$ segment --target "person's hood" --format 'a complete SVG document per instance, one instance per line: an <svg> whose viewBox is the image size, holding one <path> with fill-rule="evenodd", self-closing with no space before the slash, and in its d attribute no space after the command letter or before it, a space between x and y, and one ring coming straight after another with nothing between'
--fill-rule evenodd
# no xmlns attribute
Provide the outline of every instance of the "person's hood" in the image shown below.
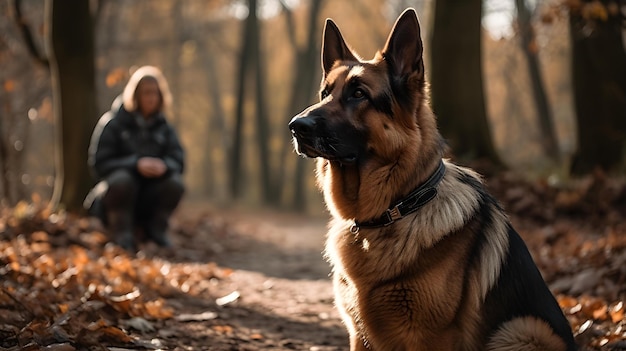
<svg viewBox="0 0 626 351"><path fill-rule="evenodd" d="M134 96L139 82L143 77L149 76L155 78L159 87L163 98L162 111L166 111L172 105L172 96L167 81L161 71L157 67L151 66L142 66L133 73L125 87L122 96L122 101L124 108L128 111L135 111L137 107Z"/></svg>

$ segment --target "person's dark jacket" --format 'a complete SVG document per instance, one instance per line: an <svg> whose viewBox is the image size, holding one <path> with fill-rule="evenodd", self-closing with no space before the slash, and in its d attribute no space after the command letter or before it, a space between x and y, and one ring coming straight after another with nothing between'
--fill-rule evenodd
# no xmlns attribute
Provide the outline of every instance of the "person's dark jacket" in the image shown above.
<svg viewBox="0 0 626 351"><path fill-rule="evenodd" d="M143 156L157 157L163 160L168 168L167 174L174 172L183 174L184 166L184 153L175 131L160 112L151 118L150 122L146 123L143 118L129 112L122 105L117 112L113 111L102 116L94 130L89 151L89 163L98 181L103 179L113 171L122 168L137 172L137 161Z"/></svg>

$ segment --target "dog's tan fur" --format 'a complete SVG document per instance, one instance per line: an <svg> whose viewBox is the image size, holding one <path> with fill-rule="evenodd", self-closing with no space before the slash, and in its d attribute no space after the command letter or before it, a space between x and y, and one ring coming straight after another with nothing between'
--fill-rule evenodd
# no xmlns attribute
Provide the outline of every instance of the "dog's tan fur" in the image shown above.
<svg viewBox="0 0 626 351"><path fill-rule="evenodd" d="M567 347L546 322L534 317L516 317L502 325L494 334L485 329L483 303L498 280L509 249L508 219L497 203L480 204L481 178L474 172L444 160L445 175L437 188L437 197L417 211L386 227L352 230L355 223L374 219L425 181L436 170L444 151L434 115L430 108L421 57L421 46L398 47L409 36L419 36L419 26L414 12L413 19L404 15L398 21L384 48L371 60L363 61L347 47L333 23L328 21L324 37L322 100L295 117L323 116L323 122L333 126L338 121L366 135L363 161L345 162L334 157L321 157L321 153L337 151L331 146L311 153L317 158L317 182L332 216L324 255L332 265L336 304L349 331L351 350L487 350L494 351L525 350L565 351ZM372 101L382 91L388 91L391 85L389 71L397 71L406 76L406 85L413 94L406 99L404 105L394 102L388 115L366 104L349 105L344 95L356 80ZM490 224L484 226L478 210L490 212ZM486 242L476 255L476 243L481 240ZM297 149L306 149L295 140ZM420 61L410 61L417 56Z"/></svg>

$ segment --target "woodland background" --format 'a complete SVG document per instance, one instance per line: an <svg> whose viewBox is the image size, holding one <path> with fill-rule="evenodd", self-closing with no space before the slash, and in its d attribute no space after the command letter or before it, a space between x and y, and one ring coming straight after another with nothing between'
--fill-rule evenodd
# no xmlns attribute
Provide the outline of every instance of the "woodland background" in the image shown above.
<svg viewBox="0 0 626 351"><path fill-rule="evenodd" d="M169 119L177 127L189 159L185 177L189 196L207 198L217 202L236 202L320 211L320 198L312 184L311 163L294 157L286 124L292 116L316 99L319 76L319 48L324 18L333 17L354 49L369 59L382 44L397 15L408 6L416 7L421 21L427 74L432 77L433 104L444 134L453 149L452 156L465 163L487 158L532 178L549 177L555 184L599 168L617 175L624 170L626 63L622 36L624 4L613 1L491 1L480 2L375 0L343 1L265 0L253 1L90 1L78 6L53 5L52 1L9 0L0 2L1 121L0 126L0 195L9 206L34 194L49 200L56 185L55 199L76 210L92 181L86 165L86 147L97 118L108 109L134 69L147 63L162 68L172 88L175 100ZM249 5L258 9L247 17ZM573 160L582 154L578 168ZM593 106L577 106L584 101Z"/></svg>
<svg viewBox="0 0 626 351"><path fill-rule="evenodd" d="M110 347L183 349L246 350L269 349L344 350L347 340L332 304L326 264L320 256L326 213L314 183L312 162L295 156L286 122L317 98L320 73L320 41L325 17L334 18L351 47L368 59L383 45L392 23L407 6L416 8L420 20L433 106L455 162L473 166L486 176L486 184L507 209L569 320L582 350L626 350L623 301L626 297L626 99L625 2L616 0L184 0L103 0L81 1L0 0L0 341L0 350L67 350ZM161 67L175 96L169 119L177 128L187 153L186 196L172 223L171 234L177 250L168 254L149 247L133 257L108 244L104 230L81 212L82 200L94 182L87 166L87 149L94 125L122 89L135 68L148 64Z"/></svg>

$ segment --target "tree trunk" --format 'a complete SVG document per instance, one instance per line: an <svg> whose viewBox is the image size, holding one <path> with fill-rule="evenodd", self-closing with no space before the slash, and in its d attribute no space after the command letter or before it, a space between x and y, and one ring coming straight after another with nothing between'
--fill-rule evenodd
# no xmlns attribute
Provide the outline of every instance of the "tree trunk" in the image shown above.
<svg viewBox="0 0 626 351"><path fill-rule="evenodd" d="M8 200L9 205L14 205L13 200L10 195L9 167L8 166L8 156L7 147L5 142L7 139L5 136L4 126L6 118L4 114L0 116L0 180L2 192L0 194L0 198ZM4 101L0 98L0 106L4 111Z"/></svg>
<svg viewBox="0 0 626 351"><path fill-rule="evenodd" d="M23 16L22 11L22 0L13 0L13 8L15 12L16 20L16 24L20 30L25 43L26 47L35 61L44 66L48 68L50 64L48 59L41 50L37 46L33 37L32 32L25 17Z"/></svg>
<svg viewBox="0 0 626 351"><path fill-rule="evenodd" d="M313 0L310 4L310 10L308 18L306 46L302 48L297 44L295 37L295 25L292 12L286 9L288 28L291 46L294 52L294 64L292 73L291 94L287 111L284 121L288 122L293 116L302 110L310 103L318 85L316 82L319 78L320 43L318 38L321 38L319 15L323 0ZM306 206L306 166L311 161L297 158L294 176L294 194L288 206L297 210L304 210ZM277 181L277 191L280 199L284 190L286 171L286 157L294 157L294 153L290 143L290 138L286 137L287 142L282 149L280 164ZM285 124L285 135L289 135Z"/></svg>
<svg viewBox="0 0 626 351"><path fill-rule="evenodd" d="M182 27L184 25L183 10L184 1L175 1L172 10L173 21L171 43L171 47L169 64L170 68L170 73L168 81L173 100L171 108L171 119L172 123L177 130L181 129L180 103L181 91L181 63L180 65L181 58L180 56L182 44L185 39Z"/></svg>
<svg viewBox="0 0 626 351"><path fill-rule="evenodd" d="M97 119L95 84L94 45L93 24L88 1L80 1L69 6L63 1L48 0L46 4L47 18L49 28L48 41L52 49L51 64L53 98L57 139L56 144L56 174L53 197L51 203L55 207L60 205L71 211L78 211L82 209L82 202L92 183L87 163L87 152L91 134Z"/></svg>
<svg viewBox="0 0 626 351"><path fill-rule="evenodd" d="M251 42L252 31L254 30L254 19L250 14L244 22L244 30L242 34L242 43L239 60L239 65L237 81L237 91L235 120L233 132L233 143L229 175L231 196L236 199L240 197L242 192L241 185L244 181L241 166L243 139L242 132L244 120L245 106L245 96L247 80L246 78L252 66L251 55L252 51ZM256 0L249 0L248 5L249 11L255 11Z"/></svg>
<svg viewBox="0 0 626 351"><path fill-rule="evenodd" d="M528 70L531 80L532 91L536 109L536 114L541 136L541 145L545 153L552 161L557 162L560 160L560 153L552 115L544 85L537 53L534 31L531 22L531 14L526 4L525 0L515 0L517 11L517 15L521 40L520 44L528 65Z"/></svg>
<svg viewBox="0 0 626 351"><path fill-rule="evenodd" d="M202 58L207 70L207 86L212 112L209 117L205 150L203 161L203 167L206 177L204 187L204 194L207 196L215 196L222 199L228 196L222 188L218 186L218 171L221 167L215 159L213 149L218 148L228 156L231 151L231 144L228 137L225 120L225 113L220 90L219 79L214 56L209 50L206 43L200 43L199 47Z"/></svg>
<svg viewBox="0 0 626 351"><path fill-rule="evenodd" d="M432 37L432 66L431 79L432 103L442 134L447 140L455 156L462 161L485 159L496 165L502 165L493 145L485 108L481 63L481 26L482 0L437 0L436 4L434 25Z"/></svg>
<svg viewBox="0 0 626 351"><path fill-rule="evenodd" d="M250 33L251 34L252 60L254 64L255 74L255 108L256 132L259 157L260 184L262 199L265 204L276 204L276 193L272 185L271 176L271 163L269 149L269 143L272 137L269 130L267 112L267 106L264 94L266 83L264 66L262 60L263 56L261 51L260 34L261 28L256 12L257 4L257 0L249 0L249 16L253 24L253 28Z"/></svg>
<svg viewBox="0 0 626 351"><path fill-rule="evenodd" d="M578 127L577 137L578 149L574 156L571 171L575 174L586 174L598 167L608 172L617 170L624 164L626 153L626 58L622 38L622 20L617 16L609 16L607 20L593 20L591 24L573 9L570 13L570 30L572 49L572 72L575 108ZM584 33L590 28L594 28L591 33Z"/></svg>

